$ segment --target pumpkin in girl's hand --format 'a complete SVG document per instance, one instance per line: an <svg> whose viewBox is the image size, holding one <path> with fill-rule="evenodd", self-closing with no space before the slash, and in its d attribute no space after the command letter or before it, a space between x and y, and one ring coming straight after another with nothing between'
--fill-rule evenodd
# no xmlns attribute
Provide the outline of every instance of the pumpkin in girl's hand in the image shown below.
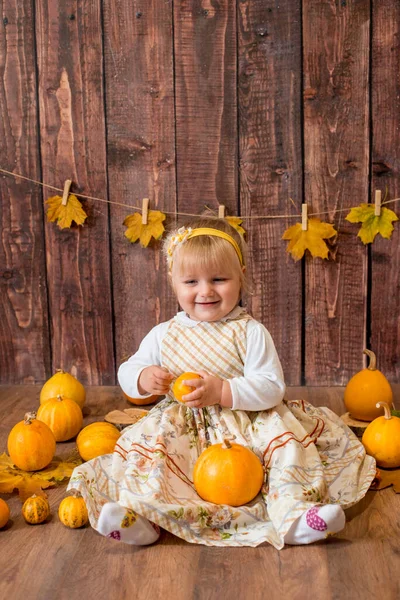
<svg viewBox="0 0 400 600"><path fill-rule="evenodd" d="M183 396L192 392L195 388L181 383L186 380L201 378L199 374L192 372L185 372L178 377L174 382L172 388L172 392L175 397L179 402L184 403L182 399Z"/></svg>
<svg viewBox="0 0 400 600"><path fill-rule="evenodd" d="M58 514L60 520L66 527L73 528L79 528L88 523L88 514L85 502L78 490L72 490L68 493L72 494L71 495L63 499L59 506Z"/></svg>
<svg viewBox="0 0 400 600"><path fill-rule="evenodd" d="M352 418L364 421L370 421L382 415L382 409L377 408L377 402L387 402L391 407L393 400L393 395L391 387L385 376L376 368L376 356L372 351L368 350L363 351L371 359L368 368L364 369L353 376L348 383L345 389L344 396L344 403Z"/></svg>
<svg viewBox="0 0 400 600"><path fill-rule="evenodd" d="M22 510L22 514L26 522L32 524L37 524L41 523L46 520L50 513L50 506L47 498L34 494L27 499L23 505Z"/></svg>
<svg viewBox="0 0 400 600"><path fill-rule="evenodd" d="M392 416L388 404L380 401L377 405L378 409L383 406L385 414L375 419L368 425L363 434L362 438L362 442L368 454L375 458L377 465L384 468L393 468L400 467L400 417Z"/></svg>
<svg viewBox="0 0 400 600"><path fill-rule="evenodd" d="M10 510L7 503L2 499L0 497L0 529L4 527L8 522L10 517Z"/></svg>
<svg viewBox="0 0 400 600"><path fill-rule="evenodd" d="M115 445L121 434L121 432L112 424L105 422L95 422L82 429L79 434L76 441L79 453L83 460L87 461L102 455L112 453L114 449Z"/></svg>
<svg viewBox="0 0 400 600"><path fill-rule="evenodd" d="M37 419L47 424L52 431L57 442L69 440L77 435L82 427L83 419L81 408L77 403L70 399L59 395L57 398L50 399L41 405L37 412Z"/></svg>
<svg viewBox="0 0 400 600"><path fill-rule="evenodd" d="M44 423L36 418L36 412L26 413L24 420L16 424L9 433L8 440L8 451L11 459L18 468L27 471L34 471L43 469L50 463L54 456L56 447L56 441L53 433L49 427Z"/></svg>
<svg viewBox="0 0 400 600"><path fill-rule="evenodd" d="M51 377L43 386L40 393L40 404L42 404L48 400L56 397L59 395L69 398L76 402L80 407L82 409L85 402L86 394L85 389L81 383L74 377L70 374L65 372L62 370L58 370L56 374Z"/></svg>
<svg viewBox="0 0 400 600"><path fill-rule="evenodd" d="M135 405L146 405L151 404L157 401L160 397L159 395L152 395L146 398L135 398L128 396L124 391L123 393L124 397L131 403Z"/></svg>
<svg viewBox="0 0 400 600"><path fill-rule="evenodd" d="M206 501L216 504L224 504L232 506L242 506L255 498L261 489L264 478L264 470L258 457L249 449L239 444L231 443L225 439L223 443L212 445L202 452L195 464L193 474L194 486L199 496Z"/></svg>

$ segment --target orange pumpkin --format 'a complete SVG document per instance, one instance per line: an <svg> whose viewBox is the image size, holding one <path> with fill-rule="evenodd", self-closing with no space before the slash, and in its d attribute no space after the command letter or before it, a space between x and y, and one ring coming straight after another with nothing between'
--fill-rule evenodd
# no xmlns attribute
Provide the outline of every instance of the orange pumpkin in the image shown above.
<svg viewBox="0 0 400 600"><path fill-rule="evenodd" d="M76 441L79 453L83 460L87 461L102 455L112 453L114 449L115 445L121 434L119 430L112 424L105 422L95 422L82 429L79 434Z"/></svg>
<svg viewBox="0 0 400 600"><path fill-rule="evenodd" d="M192 372L185 372L178 377L173 384L172 391L173 394L178 401L184 403L182 399L183 396L192 392L196 388L183 384L183 381L193 379L201 379L201 376L199 374Z"/></svg>
<svg viewBox="0 0 400 600"><path fill-rule="evenodd" d="M152 395L147 398L137 398L129 397L124 391L123 393L124 397L131 403L135 405L146 405L151 404L157 401L160 397L159 395Z"/></svg>
<svg viewBox="0 0 400 600"><path fill-rule="evenodd" d="M77 403L80 407L82 409L85 402L86 394L85 389L81 383L72 375L61 370L58 370L56 374L51 377L43 386L40 393L40 404L41 404L60 395L71 399Z"/></svg>
<svg viewBox="0 0 400 600"><path fill-rule="evenodd" d="M59 395L55 398L49 400L41 405L37 412L37 419L45 423L49 426L53 433L57 442L69 440L77 435L82 427L83 419L81 408L77 403L70 399Z"/></svg>
<svg viewBox="0 0 400 600"><path fill-rule="evenodd" d="M47 498L34 494L27 499L23 505L22 510L22 514L26 522L30 524L38 524L44 522L50 514L50 506Z"/></svg>
<svg viewBox="0 0 400 600"><path fill-rule="evenodd" d="M264 478L264 470L258 457L249 449L239 444L231 443L225 439L223 443L210 446L202 452L195 464L193 474L194 486L199 496L206 501L216 504L223 504L233 506L241 506L253 500L259 492L262 486Z"/></svg>
<svg viewBox="0 0 400 600"><path fill-rule="evenodd" d="M49 427L44 423L36 418L36 413L32 412L25 415L25 419L16 424L9 433L8 440L8 451L11 459L16 466L21 469L27 471L36 471L44 468L50 463L54 456L56 447L56 441L53 433Z"/></svg>
<svg viewBox="0 0 400 600"><path fill-rule="evenodd" d="M4 527L8 522L10 517L10 510L7 503L2 499L0 497L0 529Z"/></svg>
<svg viewBox="0 0 400 600"><path fill-rule="evenodd" d="M58 513L60 521L67 527L72 528L78 528L84 526L88 521L88 514L85 502L78 490L70 490L70 495L62 500L59 507Z"/></svg>
<svg viewBox="0 0 400 600"><path fill-rule="evenodd" d="M393 401L393 395L391 387L387 379L376 367L376 355L370 350L363 351L370 359L370 363L368 367L355 374L350 380L345 388L344 397L344 402L347 409L353 419L365 421L371 421L383 414L382 408L377 408L376 404L379 402L385 402L391 406Z"/></svg>

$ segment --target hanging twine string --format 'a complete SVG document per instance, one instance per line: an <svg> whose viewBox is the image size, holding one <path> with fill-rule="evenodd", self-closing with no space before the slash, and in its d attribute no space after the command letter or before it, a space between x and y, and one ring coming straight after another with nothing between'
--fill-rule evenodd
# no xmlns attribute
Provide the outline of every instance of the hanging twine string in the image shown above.
<svg viewBox="0 0 400 600"><path fill-rule="evenodd" d="M63 189L32 179L22 175L11 172L0 167L0 172L12 177L22 179L52 190L63 193ZM132 205L108 200L73 192L75 196L86 199L124 207L130 209L141 211L143 207L139 207ZM271 219L288 218L301 218L303 214L266 215L250 216L240 215L241 220ZM167 215L174 215L198 217L202 215L192 213L165 211L161 211ZM321 212L308 213L308 217L323 215L330 215L333 211L325 211ZM399 201L400 197L395 199L382 201L381 206ZM347 208L335 209L335 213L350 211L352 207Z"/></svg>

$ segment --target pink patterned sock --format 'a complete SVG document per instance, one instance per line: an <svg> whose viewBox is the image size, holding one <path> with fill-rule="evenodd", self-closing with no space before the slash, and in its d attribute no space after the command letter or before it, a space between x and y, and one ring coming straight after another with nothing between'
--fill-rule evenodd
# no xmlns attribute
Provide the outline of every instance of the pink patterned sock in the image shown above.
<svg viewBox="0 0 400 600"><path fill-rule="evenodd" d="M134 511L123 507L116 502L108 502L102 508L98 521L97 529L102 535L128 544L137 545L148 545L153 543L158 540L160 533L158 526L138 514Z"/></svg>
<svg viewBox="0 0 400 600"><path fill-rule="evenodd" d="M330 535L337 533L343 529L345 525L345 515L342 508L338 505L327 504L322 506L314 506L301 515L292 525L284 538L285 544L296 545L309 544L326 538Z"/></svg>

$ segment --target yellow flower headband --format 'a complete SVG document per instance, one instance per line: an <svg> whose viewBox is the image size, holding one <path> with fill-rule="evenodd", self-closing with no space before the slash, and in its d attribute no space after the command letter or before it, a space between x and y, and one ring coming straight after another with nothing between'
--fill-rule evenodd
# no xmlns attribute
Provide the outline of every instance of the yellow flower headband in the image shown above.
<svg viewBox="0 0 400 600"><path fill-rule="evenodd" d="M243 259L241 251L237 242L228 234L215 228L198 228L194 229L181 227L178 231L176 235L172 236L167 251L169 268L172 269L172 257L174 252L180 244L184 243L187 240L199 236L205 235L219 237L229 242L235 250L239 259L241 265L243 266Z"/></svg>

